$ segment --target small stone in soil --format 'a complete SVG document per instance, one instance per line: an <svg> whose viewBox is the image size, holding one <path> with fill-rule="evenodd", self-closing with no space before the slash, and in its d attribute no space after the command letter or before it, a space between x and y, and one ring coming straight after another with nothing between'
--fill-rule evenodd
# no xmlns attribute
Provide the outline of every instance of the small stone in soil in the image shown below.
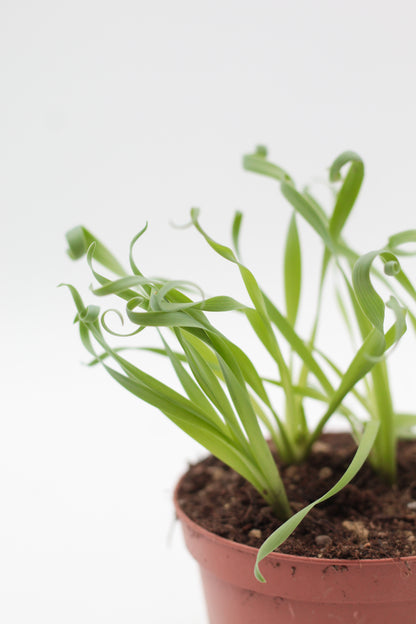
<svg viewBox="0 0 416 624"><path fill-rule="evenodd" d="M248 535L250 536L248 537L259 539L261 538L262 534L261 530L253 528L254 529L251 529Z"/></svg>
<svg viewBox="0 0 416 624"><path fill-rule="evenodd" d="M412 511L416 511L416 501L411 501L407 504L407 508Z"/></svg>
<svg viewBox="0 0 416 624"><path fill-rule="evenodd" d="M354 533L359 539L364 540L368 539L369 532L362 521L352 521L346 520L342 522L342 526L348 531Z"/></svg>
<svg viewBox="0 0 416 624"><path fill-rule="evenodd" d="M375 476L369 466L365 465L359 475L335 497L309 514L295 533L280 548L281 553L340 559L374 559L416 555L416 509L407 507L409 502L416 503L416 441L400 441L398 450L399 458L398 484L396 489L387 486ZM184 480L179 495L180 506L192 519L208 530L238 542L256 547L279 526L275 518L258 493L239 476L211 456L191 468ZM325 434L314 448L310 461L296 466L295 483L285 474L288 466L278 463L282 471L282 477L288 490L291 510L295 513L322 495L322 481L318 471L329 466L333 471L332 479L339 479L352 459L356 446L347 434ZM318 547L314 539L321 535L331 536L332 544ZM223 478L215 479L209 467L220 467L226 474ZM261 532L261 538L252 537L248 534L253 527ZM219 478L222 472L214 471Z"/></svg>
<svg viewBox="0 0 416 624"><path fill-rule="evenodd" d="M327 535L319 535L315 537L315 543L320 547L326 547L332 544L332 539Z"/></svg>
<svg viewBox="0 0 416 624"><path fill-rule="evenodd" d="M291 479L296 482L297 480L298 482L300 477L297 465L290 465L286 468L285 472L285 476L290 479Z"/></svg>
<svg viewBox="0 0 416 624"><path fill-rule="evenodd" d="M226 476L226 472L223 468L214 466L213 467L209 467L209 469L207 470L210 474L213 480L217 481L222 479Z"/></svg>
<svg viewBox="0 0 416 624"><path fill-rule="evenodd" d="M328 466L325 466L321 468L319 472L319 478L322 479L326 479L332 476L333 472L332 468Z"/></svg>
<svg viewBox="0 0 416 624"><path fill-rule="evenodd" d="M317 453L322 453L329 454L331 453L331 449L330 445L323 441L319 440L312 445L312 452Z"/></svg>

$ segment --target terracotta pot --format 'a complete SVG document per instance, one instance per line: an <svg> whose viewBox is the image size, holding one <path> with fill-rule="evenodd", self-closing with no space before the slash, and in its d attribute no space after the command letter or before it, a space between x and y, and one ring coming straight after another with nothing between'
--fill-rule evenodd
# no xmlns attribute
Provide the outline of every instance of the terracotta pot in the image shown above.
<svg viewBox="0 0 416 624"><path fill-rule="evenodd" d="M399 559L361 560L320 559L272 553L261 563L261 570L268 583L262 584L255 579L253 571L257 550L217 536L209 532L190 520L180 508L177 501L178 486L175 492L176 513L181 523L186 544L191 554L199 562L210 624L395 624L416 624L416 556Z"/></svg>

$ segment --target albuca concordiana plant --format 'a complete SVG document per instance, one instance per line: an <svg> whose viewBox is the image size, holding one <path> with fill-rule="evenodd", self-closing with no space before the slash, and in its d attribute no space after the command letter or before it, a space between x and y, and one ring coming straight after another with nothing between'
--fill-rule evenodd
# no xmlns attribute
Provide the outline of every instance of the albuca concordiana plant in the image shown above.
<svg viewBox="0 0 416 624"><path fill-rule="evenodd" d="M126 271L102 243L81 225L67 232L70 258L76 259L86 255L89 266L98 284L92 291L98 298L115 297L125 302L125 313L115 310L122 321L126 316L136 329L124 336L130 344L117 347L110 346L106 334L118 335L108 327L107 316L112 307L103 312L95 305L85 306L77 290L68 285L77 309L76 317L82 342L93 358L92 364L99 364L125 389L158 409L210 452L239 473L257 489L283 523L264 543L257 554L256 577L264 581L257 564L288 537L312 507L337 493L355 476L367 458L382 478L394 483L396 475L396 446L399 438L412 435L416 414L396 414L392 402L385 356L406 331L406 314L416 329L416 319L404 302L416 302L416 291L401 267L398 257L412 254L405 246L416 241L416 230L405 231L390 237L385 246L362 256L344 240L342 233L363 182L364 165L357 153L345 152L336 159L329 170L329 185L334 193L334 204L328 215L308 190L299 191L292 179L284 170L268 161L265 148L258 148L255 153L244 158L245 169L276 179L292 211L287 235L283 261L285 302L277 304L270 299L250 270L239 258L239 236L243 215L237 211L232 226L232 247L213 240L200 224L198 209L191 209L191 224L200 234L203 241L226 262L233 263L244 285L251 303L246 305L228 296L206 297L188 282L146 277L133 260L133 248L145 231L147 225L131 241L129 257L130 270ZM341 480L322 497L293 515L271 448L275 449L285 463L301 462L305 459L329 420L336 412L344 417L358 446L355 456ZM301 294L302 257L297 221L301 218L308 223L322 241L322 255L318 280L317 302L310 335L301 337L296 327ZM349 364L341 368L332 353L323 353L315 342L325 300L323 289L330 270L339 274L334 293L349 336L355 337L359 344ZM217 315L242 314L275 364L278 374L275 378L262 376L245 353L243 344L235 344L216 327ZM169 359L182 388L181 393L146 372L131 359L144 349ZM321 407L321 417L312 428L305 415L304 400L314 399ZM161 344L153 347L140 346L141 335L150 326L157 329ZM270 388L278 386L284 398L278 407L271 402ZM98 263L112 273L106 277L95 268ZM361 414L348 403L351 398ZM387 307L389 311L390 324L385 319ZM379 290L386 294L386 303L380 295Z"/></svg>

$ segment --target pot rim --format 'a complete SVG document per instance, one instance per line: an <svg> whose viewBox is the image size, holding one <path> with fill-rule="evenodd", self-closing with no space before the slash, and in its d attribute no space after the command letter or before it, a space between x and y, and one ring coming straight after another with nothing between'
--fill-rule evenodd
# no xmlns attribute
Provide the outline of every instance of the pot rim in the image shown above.
<svg viewBox="0 0 416 624"><path fill-rule="evenodd" d="M392 563L405 562L416 564L416 555L399 557L360 559L325 558L286 554L274 551L266 557L265 561L268 559L271 564L274 561L285 561L288 563L297 561L307 563L310 565L342 566L361 567L364 565L372 566L391 565ZM187 516L180 506L178 496L180 487L186 475L186 473L181 476L175 487L173 498L175 509L177 519L185 523L191 530L207 539L223 545L230 549L256 557L258 550L257 548L236 542L220 536L206 529Z"/></svg>

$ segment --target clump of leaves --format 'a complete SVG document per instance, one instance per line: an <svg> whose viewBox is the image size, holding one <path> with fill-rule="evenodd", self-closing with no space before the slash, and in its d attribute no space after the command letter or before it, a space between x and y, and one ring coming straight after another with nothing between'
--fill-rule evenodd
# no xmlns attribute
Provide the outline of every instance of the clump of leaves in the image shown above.
<svg viewBox="0 0 416 624"><path fill-rule="evenodd" d="M298 190L290 176L284 170L268 161L265 148L258 148L255 153L244 158L244 168L276 179L292 210L287 235L283 261L285 302L278 305L266 294L252 272L241 260L238 243L243 214L236 213L232 226L232 246L217 242L201 226L198 209L191 209L191 224L215 253L236 267L251 303L244 304L229 296L194 297L188 282L145 277L134 261L133 250L147 226L132 239L129 256L130 270L126 270L97 238L81 225L68 232L69 255L74 259L85 256L98 285L91 290L99 298L116 297L125 302L125 315L137 328L127 335L130 345L114 348L109 343L106 334L115 334L106 321L110 308L101 313L96 305L85 306L77 289L67 284L77 308L77 319L82 343L93 358L92 364L99 364L125 389L157 408L209 451L242 475L259 491L283 524L260 548L255 572L258 579L264 581L257 564L287 538L313 506L334 495L352 479L368 457L381 476L393 483L396 475L396 447L399 436L411 434L416 418L414 414L397 414L393 408L385 356L406 331L406 312L416 328L416 317L406 309L403 298L416 301L416 291L399 264L398 256L409 254L402 246L416 241L416 229L391 236L383 248L360 256L343 238L343 230L358 195L364 176L364 165L357 153L345 152L336 159L329 170L329 184L334 193L334 204L328 215L309 190ZM340 481L320 499L293 515L267 437L286 463L304 461L329 419L337 412L344 416L358 444L356 455ZM358 333L359 344L349 364L342 369L331 354L323 353L316 343L324 302L324 286L330 269L338 274L342 286L335 293L348 334ZM315 231L323 245L316 306L311 334L306 337L300 335L296 326L301 299L302 255L297 220L302 219ZM277 367L277 378L262 376L244 351L244 344L237 344L217 328L215 315L242 314ZM179 392L134 364L129 356L132 349L153 352L168 358L184 391ZM160 339L158 347L141 347L137 341L143 331L151 327L157 329ZM321 404L321 417L312 427L305 415L305 401L312 399ZM279 409L271 399L271 387L280 387L284 398ZM352 396L360 406L360 417L347 401ZM97 262L113 275L105 276L96 269ZM391 311L392 323L386 328L386 308ZM389 295L386 303L379 295L380 288ZM374 267L376 258L381 258L381 270Z"/></svg>

